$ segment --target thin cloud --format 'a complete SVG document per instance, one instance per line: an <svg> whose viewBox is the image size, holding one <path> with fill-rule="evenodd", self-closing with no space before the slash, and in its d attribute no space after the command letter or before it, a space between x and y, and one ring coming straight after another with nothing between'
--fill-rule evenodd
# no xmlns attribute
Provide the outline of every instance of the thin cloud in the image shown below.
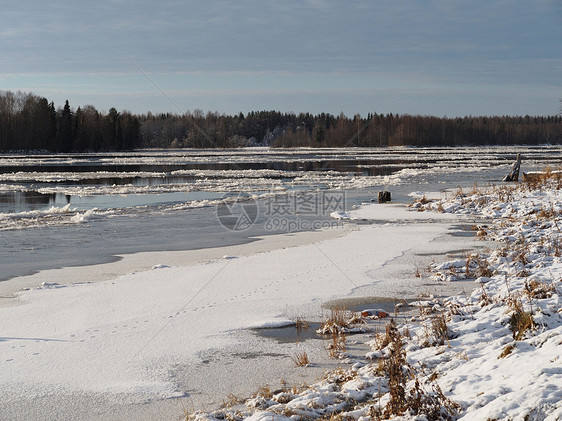
<svg viewBox="0 0 562 421"><path fill-rule="evenodd" d="M299 106L312 108L318 105L307 100L306 94L330 96L328 106L338 109L339 96L399 86L429 58L433 63L411 88L419 89L422 82L460 110L467 108L461 97L452 103L448 94L467 86L481 93L490 104L498 103L498 114L510 113L504 108L509 98L518 98L510 87L525 86L542 93L562 78L562 63L558 56L562 10L561 2L533 0L457 2L445 0L395 2L390 0L371 2L344 2L333 0L278 1L260 0L189 2L178 0L110 0L94 3L78 0L67 4L28 0L7 5L0 16L0 46L4 58L0 76L4 89L54 89L81 98L94 93L107 99L103 106L110 107L111 92L144 92L142 77L126 58L130 57L167 92L175 91L199 98L212 98L217 109L221 108L221 98L280 96L299 96ZM502 84L502 101L486 92L486 87ZM404 94L400 102L406 112L417 107L413 102L409 105ZM535 112L546 112L546 107Z"/></svg>

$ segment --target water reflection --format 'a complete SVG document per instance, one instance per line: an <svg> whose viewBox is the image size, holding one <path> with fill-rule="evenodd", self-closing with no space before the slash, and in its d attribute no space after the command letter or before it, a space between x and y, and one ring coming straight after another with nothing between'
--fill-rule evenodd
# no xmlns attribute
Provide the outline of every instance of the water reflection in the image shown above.
<svg viewBox="0 0 562 421"><path fill-rule="evenodd" d="M67 204L71 202L71 196L60 194L45 194L34 191L26 191L22 192L19 191L15 192L0 193L0 213L12 213L37 210L42 210L57 205L65 206Z"/></svg>
<svg viewBox="0 0 562 421"><path fill-rule="evenodd" d="M145 186L151 186L171 184L180 184L190 183L196 180L197 176L185 176L180 176L149 177L145 177L98 178L75 180L77 181L67 181L64 183L71 185L107 186L117 186L130 185L142 187Z"/></svg>
<svg viewBox="0 0 562 421"><path fill-rule="evenodd" d="M151 194L107 195L83 196L74 196L57 193L47 194L36 192L12 192L0 194L0 213L14 213L47 210L54 206L60 208L70 204L70 208L80 211L92 209L99 209L103 210L120 208L144 206L155 206L206 200L217 200L222 198L223 193L216 192L193 191L195 192L178 192Z"/></svg>
<svg viewBox="0 0 562 421"><path fill-rule="evenodd" d="M412 160L396 159L357 159L317 160L309 158L302 161L247 162L239 163L235 162L195 163L178 162L177 164L129 164L131 165L101 163L97 165L29 165L25 166L25 172L38 172L42 173L57 172L73 172L80 173L106 171L111 172L133 173L138 172L156 172L169 173L180 170L228 171L235 170L273 170L286 172L297 171L334 171L370 175L387 175L395 171L397 167L412 166ZM9 173L23 171L21 166L1 166L0 173ZM424 164L431 163L435 160L424 160ZM129 182L136 177L132 176Z"/></svg>

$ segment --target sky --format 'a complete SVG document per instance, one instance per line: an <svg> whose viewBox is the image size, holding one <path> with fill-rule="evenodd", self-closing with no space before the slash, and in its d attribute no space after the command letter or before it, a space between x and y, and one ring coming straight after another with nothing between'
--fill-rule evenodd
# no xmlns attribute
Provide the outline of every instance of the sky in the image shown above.
<svg viewBox="0 0 562 421"><path fill-rule="evenodd" d="M393 113L443 116L488 115L553 115L560 112L562 93L562 0L478 0L466 1L444 0L298 0L203 0L127 0L67 1L21 0L2 5L0 16L0 90L32 92L62 106L67 98L72 108L89 104L104 112L112 107L137 113L181 113L197 109L229 114L261 110L343 114Z"/></svg>

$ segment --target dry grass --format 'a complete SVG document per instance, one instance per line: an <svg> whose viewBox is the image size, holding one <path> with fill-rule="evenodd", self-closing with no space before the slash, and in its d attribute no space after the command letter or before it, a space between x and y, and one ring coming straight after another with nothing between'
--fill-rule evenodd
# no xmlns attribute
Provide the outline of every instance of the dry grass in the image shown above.
<svg viewBox="0 0 562 421"><path fill-rule="evenodd" d="M331 334L338 333L336 334L344 333L350 326L359 324L360 323L365 323L364 319L359 315L349 310L343 306L336 306L331 308L328 316L317 331L319 334Z"/></svg>
<svg viewBox="0 0 562 421"><path fill-rule="evenodd" d="M534 329L535 325L534 320L533 322L532 314L524 311L523 305L519 297L510 297L509 302L510 307L513 311L513 312L509 320L510 328L513 334L513 338L518 341L524 338L527 331Z"/></svg>
<svg viewBox="0 0 562 421"><path fill-rule="evenodd" d="M332 332L332 340L328 347L328 352L331 358L338 358L342 353L346 351L346 337L345 333L341 332Z"/></svg>
<svg viewBox="0 0 562 421"><path fill-rule="evenodd" d="M433 317L431 324L431 330L437 344L442 345L447 341L448 342L450 336L450 332L447 325L447 321L446 317L444 313L440 313Z"/></svg>
<svg viewBox="0 0 562 421"><path fill-rule="evenodd" d="M477 268L476 275L480 277L491 277L493 274L489 266L489 262L485 259L481 259L477 261Z"/></svg>
<svg viewBox="0 0 562 421"><path fill-rule="evenodd" d="M502 352L498 357L498 359L504 358L511 354L514 348L515 348L515 344L509 344L507 345L506 345L502 351Z"/></svg>
<svg viewBox="0 0 562 421"><path fill-rule="evenodd" d="M295 322L295 326L297 330L297 333L301 333L300 332L309 328L309 323L306 321L300 318L297 318Z"/></svg>
<svg viewBox="0 0 562 421"><path fill-rule="evenodd" d="M421 199L420 199L417 201L423 205L433 202L433 201L429 199L428 199L424 194Z"/></svg>
<svg viewBox="0 0 562 421"><path fill-rule="evenodd" d="M477 230L476 235L478 238L482 238L487 236L488 234L486 230L482 228L481 228Z"/></svg>
<svg viewBox="0 0 562 421"><path fill-rule="evenodd" d="M556 291L556 286L554 282L549 284L542 281L532 280L526 282L524 287L525 293L529 298L540 299L550 298Z"/></svg>
<svg viewBox="0 0 562 421"><path fill-rule="evenodd" d="M540 188L544 183L549 181L553 175L553 171L550 167L546 167L543 171L523 174L523 181L525 186L530 190L536 190Z"/></svg>
<svg viewBox="0 0 562 421"><path fill-rule="evenodd" d="M504 186L500 186L502 187L497 188L496 192L498 200L501 202L506 203L511 202L513 199L513 194L515 187Z"/></svg>
<svg viewBox="0 0 562 421"><path fill-rule="evenodd" d="M238 405L244 402L246 400L242 398L235 395L231 393L230 393L223 399L222 403L222 407L225 408L230 408L234 406Z"/></svg>
<svg viewBox="0 0 562 421"><path fill-rule="evenodd" d="M537 217L541 218L550 219L554 218L558 216L559 216L559 212L554 209L554 205L552 202L549 208L545 208L544 206L541 206L541 208L537 214Z"/></svg>
<svg viewBox="0 0 562 421"><path fill-rule="evenodd" d="M299 384L301 385L295 385L290 389L290 393L297 395L308 389L308 385L304 383Z"/></svg>
<svg viewBox="0 0 562 421"><path fill-rule="evenodd" d="M376 348L380 350L384 349L387 346L392 342L394 337L398 334L395 321L392 318L389 323L386 324L384 333L378 333L375 338L376 340Z"/></svg>
<svg viewBox="0 0 562 421"><path fill-rule="evenodd" d="M523 265L527 265L529 263L527 258L528 250L527 248L521 248L513 255L514 260L519 262Z"/></svg>
<svg viewBox="0 0 562 421"><path fill-rule="evenodd" d="M425 391L420 382L416 377L414 387L410 392L408 398L408 409L411 414L418 415L422 415L424 419L431 421L452 420L457 418L455 416L461 408L460 405L446 397L437 383L431 383L431 392Z"/></svg>
<svg viewBox="0 0 562 421"><path fill-rule="evenodd" d="M297 352L294 356L291 357L296 367L305 367L310 365L310 361L308 355L305 351L299 351L301 352Z"/></svg>
<svg viewBox="0 0 562 421"><path fill-rule="evenodd" d="M182 402L182 409L183 415L182 419L186 421L191 421L193 418L193 411L187 406Z"/></svg>
<svg viewBox="0 0 562 421"><path fill-rule="evenodd" d="M543 187L547 185L555 188L559 190L562 188L562 172L560 169L554 170L550 167L546 167L543 171L534 173L523 174L523 180L524 184L528 190L539 190Z"/></svg>
<svg viewBox="0 0 562 421"><path fill-rule="evenodd" d="M458 197L462 198L466 196L463 191L462 187L458 186L457 189L456 194L455 192L454 197Z"/></svg>
<svg viewBox="0 0 562 421"><path fill-rule="evenodd" d="M557 238L552 243L554 257L561 257L562 255L562 250L560 246L560 243Z"/></svg>
<svg viewBox="0 0 562 421"><path fill-rule="evenodd" d="M264 398L269 399L273 396L273 393L268 383L264 385L259 387L256 393L256 396L260 396Z"/></svg>
<svg viewBox="0 0 562 421"><path fill-rule="evenodd" d="M406 384L408 377L408 367L406 359L406 353L403 348L403 340L393 318L387 326L386 333L386 340L390 346L390 355L384 361L383 368L388 380L388 384L390 399L384 412L383 416L396 415L401 415L406 409L407 404L406 397Z"/></svg>
<svg viewBox="0 0 562 421"><path fill-rule="evenodd" d="M326 322L333 325L342 326L346 326L348 319L352 316L352 312L343 306L337 306L330 309L330 314L326 320Z"/></svg>
<svg viewBox="0 0 562 421"><path fill-rule="evenodd" d="M450 340L451 334L447 324L447 317L445 312L436 310L434 308L426 306L419 306L420 318L422 320L430 321L428 323L424 323L425 337L426 338L421 347L427 347L439 345L442 345Z"/></svg>
<svg viewBox="0 0 562 421"><path fill-rule="evenodd" d="M492 300L488 294L485 288L485 284L481 283L483 284L480 284L482 292L481 293L479 300L479 304L483 307L484 307L492 303Z"/></svg>
<svg viewBox="0 0 562 421"><path fill-rule="evenodd" d="M324 379L329 382L335 383L340 385L349 381L357 377L357 373L340 367L324 375Z"/></svg>
<svg viewBox="0 0 562 421"><path fill-rule="evenodd" d="M431 387L431 391L427 392L419 379L407 362L401 334L393 319L387 326L381 345L386 343L390 351L388 357L379 363L378 373L386 376L390 399L385 407L381 409L380 402L378 406L372 405L370 412L371 418L375 420L387 419L406 414L415 415L423 415L425 419L432 421L453 419L461 406L446 397L437 384L431 382L438 377L434 375L430 376L427 384ZM406 386L410 379L414 379L414 387L407 391Z"/></svg>
<svg viewBox="0 0 562 421"><path fill-rule="evenodd" d="M472 277L476 278L481 277L490 277L494 274L490 268L488 260L478 254L474 254L467 257L465 268L465 274L468 278Z"/></svg>
<svg viewBox="0 0 562 421"><path fill-rule="evenodd" d="M523 179L524 183L528 190L532 191L533 190L537 190L542 183L542 176L539 174L532 173L534 174L525 174L523 175Z"/></svg>

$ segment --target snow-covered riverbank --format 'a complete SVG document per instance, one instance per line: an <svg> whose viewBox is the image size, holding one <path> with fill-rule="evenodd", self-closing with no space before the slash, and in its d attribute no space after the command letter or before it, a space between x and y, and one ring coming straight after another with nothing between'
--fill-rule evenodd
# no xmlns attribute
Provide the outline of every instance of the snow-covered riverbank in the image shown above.
<svg viewBox="0 0 562 421"><path fill-rule="evenodd" d="M456 216L409 212L402 206L371 205L357 211L361 218L374 220L374 224L350 225L344 230L272 236L256 242L220 249L139 254L107 265L51 270L0 284L3 305L0 309L0 413L9 419L138 419L175 418L183 405L214 409L230 393L247 396L261 385L284 380L291 383L312 382L331 364L323 342L319 339L283 344L256 335L247 327L278 326L300 319L321 320L325 311L321 305L334 298L414 297L421 293L450 294L461 290L461 285L429 285L427 280L415 276L416 267L423 267L433 259L427 251L437 254L474 247L474 238L448 236L457 220ZM314 363L313 367L295 370L290 356L300 350L306 351ZM30 288L10 298L19 286Z"/></svg>
<svg viewBox="0 0 562 421"><path fill-rule="evenodd" d="M386 419L419 420L459 419L470 420L562 420L562 254L560 231L562 224L562 195L559 178L542 184L493 188L486 191L458 192L450 199L432 201L422 196L413 206L416 210L450 214L468 214L485 218L486 223L473 226L478 236L496 242L498 246L488 252L468 253L460 259L431 265L431 277L437 281L452 284L464 280L475 282L479 287L469 295L452 296L444 299L418 300L420 315L408 323L375 335L369 343L372 349L365 357L351 359L351 369L332 372L322 381L304 389L288 389L272 393L263 391L247 402L245 408L236 407L211 413L195 413L190 416L197 419L242 419L248 417L252 420L345 419L371 420Z"/></svg>

